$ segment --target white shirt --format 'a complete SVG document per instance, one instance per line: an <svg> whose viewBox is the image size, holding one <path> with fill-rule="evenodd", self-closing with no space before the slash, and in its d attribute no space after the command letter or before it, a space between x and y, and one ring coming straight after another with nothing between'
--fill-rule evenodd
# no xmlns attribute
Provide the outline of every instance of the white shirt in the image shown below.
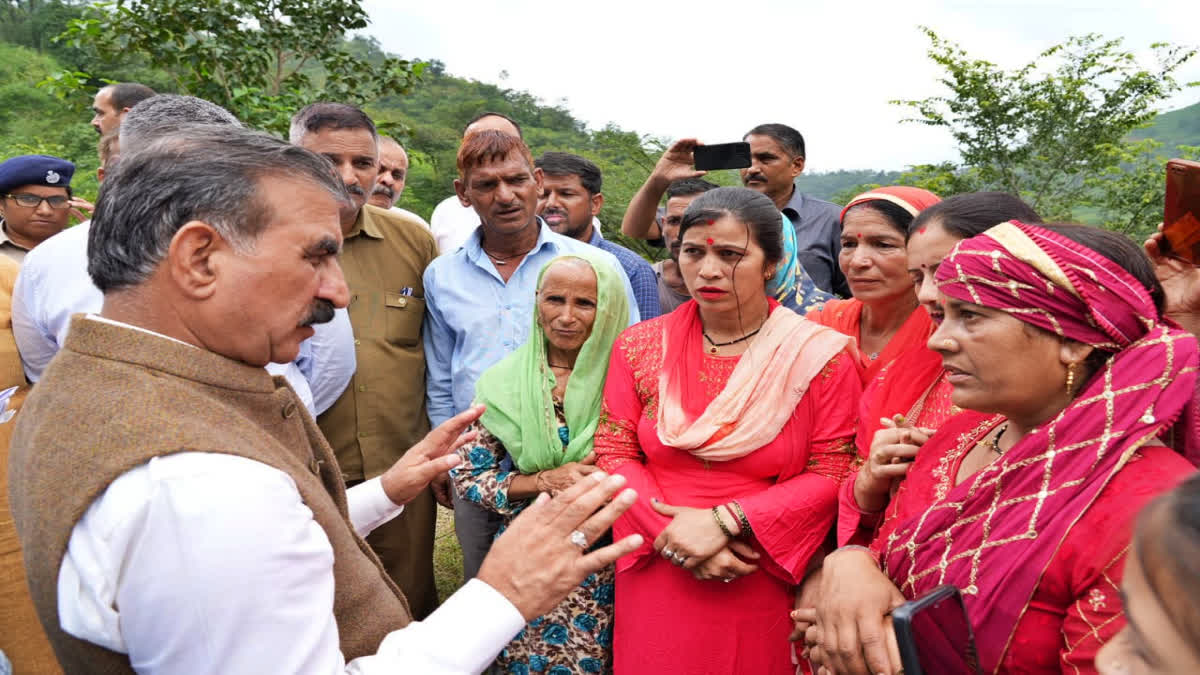
<svg viewBox="0 0 1200 675"><path fill-rule="evenodd" d="M26 377L35 383L66 339L72 314L100 312L103 304L103 294L93 283L87 271L87 245L89 221L67 229L41 243L26 256L13 291L12 310L13 329ZM315 335L302 345L300 356L292 363L267 365L267 371L284 376L314 417L332 405L343 392L354 372L356 365L352 331L347 311L338 309L332 322L315 326Z"/></svg>
<svg viewBox="0 0 1200 675"><path fill-rule="evenodd" d="M375 654L344 663L334 612L333 548L288 474L260 462L229 454L188 452L155 458L118 476L90 506L73 529L59 571L57 587L59 623L68 634L129 656L134 669L143 673L409 673L480 673L526 623L515 607L486 583L473 579L423 622L415 622L386 636ZM391 502L378 477L346 491L351 524L362 537L403 510Z"/></svg>
<svg viewBox="0 0 1200 675"><path fill-rule="evenodd" d="M416 213L393 205L389 210L394 213L411 219L423 225L427 230L432 228L426 220Z"/></svg>
<svg viewBox="0 0 1200 675"><path fill-rule="evenodd" d="M440 255L452 253L462 246L473 231L482 223L474 208L463 206L456 195L452 195L441 202L436 206L430 218L431 230L437 244Z"/></svg>

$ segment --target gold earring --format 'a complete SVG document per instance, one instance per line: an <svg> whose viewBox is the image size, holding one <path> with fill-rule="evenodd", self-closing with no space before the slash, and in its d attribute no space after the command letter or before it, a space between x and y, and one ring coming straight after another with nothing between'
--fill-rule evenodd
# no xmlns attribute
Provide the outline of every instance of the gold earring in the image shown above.
<svg viewBox="0 0 1200 675"><path fill-rule="evenodd" d="M1068 369L1066 381L1066 392L1069 398L1074 398L1074 389L1076 373L1078 366L1077 362L1068 364Z"/></svg>
<svg viewBox="0 0 1200 675"><path fill-rule="evenodd" d="M947 350L951 350L954 346L954 340L947 338L942 341L942 345L943 349Z"/></svg>

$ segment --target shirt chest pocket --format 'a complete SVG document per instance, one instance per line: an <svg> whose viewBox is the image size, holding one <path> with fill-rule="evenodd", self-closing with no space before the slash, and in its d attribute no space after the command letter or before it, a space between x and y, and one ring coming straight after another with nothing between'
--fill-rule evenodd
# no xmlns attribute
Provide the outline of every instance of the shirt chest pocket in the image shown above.
<svg viewBox="0 0 1200 675"><path fill-rule="evenodd" d="M417 346L421 337L421 329L425 306L423 298L395 293L384 293L384 300L383 314L384 322L384 338L390 343L398 346L407 347Z"/></svg>

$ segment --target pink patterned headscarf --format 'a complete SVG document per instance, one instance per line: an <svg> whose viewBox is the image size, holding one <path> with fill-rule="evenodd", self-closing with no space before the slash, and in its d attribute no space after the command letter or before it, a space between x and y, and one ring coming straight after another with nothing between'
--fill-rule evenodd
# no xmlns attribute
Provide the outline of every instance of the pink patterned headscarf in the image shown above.
<svg viewBox="0 0 1200 675"><path fill-rule="evenodd" d="M884 569L907 597L913 598L946 582L962 588L977 635L981 661L987 670L995 670L1046 566L1072 526L1139 447L1164 433L1192 403L1200 358L1194 336L1163 323L1145 287L1122 268L1096 252L1047 229L1014 222L1004 223L957 245L936 272L940 291L952 298L1000 310L1037 327L1112 354L1071 403L1054 418L1033 431L994 462L953 488L945 497L895 529L883 546Z"/></svg>

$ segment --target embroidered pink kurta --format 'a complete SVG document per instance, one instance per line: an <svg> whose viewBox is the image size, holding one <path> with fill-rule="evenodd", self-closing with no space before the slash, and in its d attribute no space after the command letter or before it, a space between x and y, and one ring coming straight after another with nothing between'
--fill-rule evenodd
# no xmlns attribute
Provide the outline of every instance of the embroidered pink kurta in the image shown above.
<svg viewBox="0 0 1200 675"><path fill-rule="evenodd" d="M655 430L665 322L670 315L632 326L616 341L605 390L605 401L595 446L601 468L624 475L641 498L613 527L616 538L639 532L651 543L670 521L650 508L650 497L672 505L707 508L736 499L745 511L753 531L753 545L762 555L759 571L727 583L699 580L655 554L649 545L618 561L614 647L615 673L766 674L794 672L788 639L793 592L812 556L820 550L834 519L837 491L855 456L853 440L861 384L852 359L844 352L831 359L813 381L774 441L738 459L706 462L685 451L662 445ZM696 375L709 401L721 392L739 359L701 354L695 354Z"/></svg>

